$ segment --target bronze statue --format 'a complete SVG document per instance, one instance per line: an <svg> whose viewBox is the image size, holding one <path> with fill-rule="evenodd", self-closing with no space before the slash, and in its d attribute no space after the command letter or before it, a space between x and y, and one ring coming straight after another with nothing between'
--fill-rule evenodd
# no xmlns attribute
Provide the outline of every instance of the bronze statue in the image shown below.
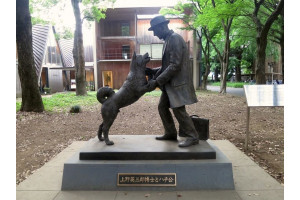
<svg viewBox="0 0 300 200"><path fill-rule="evenodd" d="M152 69L150 68L146 68L146 74L154 78L148 81L150 91L158 87L161 89L162 93L158 107L159 112L164 128L164 135L156 138L158 140L177 140L177 131L169 108L172 108L174 114L179 124L181 129L187 137L185 140L179 143L178 147L186 147L200 143L199 142L199 137L197 132L191 119L187 113L184 105L195 104L197 100L192 82L192 70L188 64L189 56L189 52L185 42L181 36L168 28L169 20L166 20L164 16L157 16L150 21L151 26L148 30L153 32L158 38L164 40L162 63L161 67Z"/></svg>
<svg viewBox="0 0 300 200"><path fill-rule="evenodd" d="M120 108L127 106L137 101L144 94L149 91L149 86L145 75L146 65L150 60L148 53L143 55L138 55L134 52L131 63L130 70L126 80L122 86L116 94L111 87L104 87L100 88L97 92L97 97L98 101L102 104L101 112L103 121L99 127L98 133L98 137L100 141L104 141L108 145L114 145L113 141L110 141L108 136L110 128L118 114ZM104 136L103 139L102 132Z"/></svg>

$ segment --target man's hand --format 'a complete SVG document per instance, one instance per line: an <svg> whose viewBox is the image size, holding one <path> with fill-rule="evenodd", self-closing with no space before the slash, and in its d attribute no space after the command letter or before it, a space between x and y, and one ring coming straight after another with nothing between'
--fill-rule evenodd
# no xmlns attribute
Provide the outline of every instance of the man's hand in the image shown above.
<svg viewBox="0 0 300 200"><path fill-rule="evenodd" d="M146 67L145 71L145 75L149 76L148 77L148 81L149 80L153 79L154 75L153 69Z"/></svg>
<svg viewBox="0 0 300 200"><path fill-rule="evenodd" d="M155 89L158 85L157 81L155 80L151 80L149 81L148 82L147 87L149 92L155 90Z"/></svg>
<svg viewBox="0 0 300 200"><path fill-rule="evenodd" d="M155 73L153 69L146 67L145 72L145 73L147 76L151 76L152 74L152 77Z"/></svg>

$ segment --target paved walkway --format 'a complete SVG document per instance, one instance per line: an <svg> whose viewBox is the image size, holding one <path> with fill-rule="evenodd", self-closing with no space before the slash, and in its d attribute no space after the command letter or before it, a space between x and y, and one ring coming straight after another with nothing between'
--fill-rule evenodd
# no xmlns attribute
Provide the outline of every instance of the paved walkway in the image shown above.
<svg viewBox="0 0 300 200"><path fill-rule="evenodd" d="M17 200L102 200L133 200L150 199L173 200L280 200L284 199L284 187L261 168L242 152L236 148L233 144L226 140L214 140L213 143L232 161L235 186L235 190L212 190L190 191L163 192L153 191L149 192L145 191L60 191L62 181L63 165L66 160L77 152L87 142L75 142L73 143L54 158L17 186Z"/></svg>
<svg viewBox="0 0 300 200"><path fill-rule="evenodd" d="M226 87L226 91L229 95L230 94L237 96L245 96L244 89L242 88L238 88ZM220 86L207 86L207 90L210 90L215 92L219 92L220 90Z"/></svg>

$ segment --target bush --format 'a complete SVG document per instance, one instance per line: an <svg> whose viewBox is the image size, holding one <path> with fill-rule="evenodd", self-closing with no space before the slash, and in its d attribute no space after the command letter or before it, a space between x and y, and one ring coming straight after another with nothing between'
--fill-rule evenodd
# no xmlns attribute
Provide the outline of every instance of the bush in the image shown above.
<svg viewBox="0 0 300 200"><path fill-rule="evenodd" d="M78 113L82 112L82 110L80 106L78 105L74 105L76 106L72 106L70 110L70 113Z"/></svg>
<svg viewBox="0 0 300 200"><path fill-rule="evenodd" d="M45 94L51 94L51 88L44 87Z"/></svg>

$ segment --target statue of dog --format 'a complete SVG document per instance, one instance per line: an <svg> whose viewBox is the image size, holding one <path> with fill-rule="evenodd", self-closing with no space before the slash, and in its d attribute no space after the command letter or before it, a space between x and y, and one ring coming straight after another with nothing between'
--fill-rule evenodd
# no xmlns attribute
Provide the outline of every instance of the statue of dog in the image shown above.
<svg viewBox="0 0 300 200"><path fill-rule="evenodd" d="M99 127L98 134L98 140L103 141L108 145L112 145L115 143L110 140L108 136L110 128L117 116L119 109L127 106L135 102L143 95L150 90L147 84L146 74L145 76L146 65L150 60L148 53L142 55L138 55L134 52L131 62L130 71L125 81L120 89L115 93L112 88L106 87L99 88L97 92L97 97L98 101L102 104L101 112L103 121ZM103 139L102 132L104 136Z"/></svg>

